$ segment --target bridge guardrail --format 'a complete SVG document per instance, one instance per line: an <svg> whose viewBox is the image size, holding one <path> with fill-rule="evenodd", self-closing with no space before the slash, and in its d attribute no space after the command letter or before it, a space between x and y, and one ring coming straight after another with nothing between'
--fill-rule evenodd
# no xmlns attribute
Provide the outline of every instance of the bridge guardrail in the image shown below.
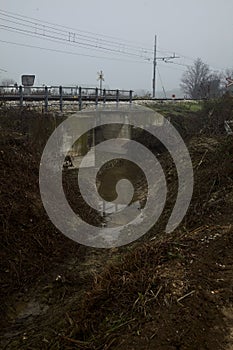
<svg viewBox="0 0 233 350"><path fill-rule="evenodd" d="M15 86L0 86L0 101L18 101L20 107L23 107L24 102L39 101L44 101L44 108L45 112L48 112L49 106L49 101L59 101L59 108L62 113L65 101L77 101L79 111L83 108L83 101L93 101L97 106L99 102L116 101L117 103L121 100L125 100L131 103L133 98L133 90L118 90L105 89L101 90L97 88L93 87L89 88L78 86L35 86L31 87Z"/></svg>

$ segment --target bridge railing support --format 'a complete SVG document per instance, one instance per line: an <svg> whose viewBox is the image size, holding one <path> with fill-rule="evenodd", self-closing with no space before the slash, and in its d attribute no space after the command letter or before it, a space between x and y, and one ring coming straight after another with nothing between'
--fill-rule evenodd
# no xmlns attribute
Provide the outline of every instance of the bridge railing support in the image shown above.
<svg viewBox="0 0 233 350"><path fill-rule="evenodd" d="M98 104L98 88L96 88L95 91L95 105L97 108Z"/></svg>
<svg viewBox="0 0 233 350"><path fill-rule="evenodd" d="M119 101L119 91L117 88L116 93L116 101L118 107Z"/></svg>
<svg viewBox="0 0 233 350"><path fill-rule="evenodd" d="M129 95L129 101L131 105L132 102L133 92L134 91L130 90Z"/></svg>
<svg viewBox="0 0 233 350"><path fill-rule="evenodd" d="M60 112L64 111L63 110L63 95L62 86L59 86L59 98Z"/></svg>
<svg viewBox="0 0 233 350"><path fill-rule="evenodd" d="M23 90L22 86L19 86L19 90L20 102L19 100L20 104L20 107L23 107Z"/></svg>
<svg viewBox="0 0 233 350"><path fill-rule="evenodd" d="M103 89L103 102L105 105L106 101L106 89Z"/></svg>
<svg viewBox="0 0 233 350"><path fill-rule="evenodd" d="M82 109L82 89L80 86L78 90L79 91L78 96L79 110L80 112Z"/></svg>
<svg viewBox="0 0 233 350"><path fill-rule="evenodd" d="M48 88L49 87L45 86L45 98L44 102L45 110L46 114L48 111Z"/></svg>

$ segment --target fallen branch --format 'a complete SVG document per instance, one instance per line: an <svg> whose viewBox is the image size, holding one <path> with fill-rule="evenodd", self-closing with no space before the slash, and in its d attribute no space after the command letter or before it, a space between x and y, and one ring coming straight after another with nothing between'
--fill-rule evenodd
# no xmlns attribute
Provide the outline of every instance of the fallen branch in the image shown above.
<svg viewBox="0 0 233 350"><path fill-rule="evenodd" d="M193 295L191 294L195 293L195 290L192 291L177 299L177 302L179 302L188 296Z"/></svg>

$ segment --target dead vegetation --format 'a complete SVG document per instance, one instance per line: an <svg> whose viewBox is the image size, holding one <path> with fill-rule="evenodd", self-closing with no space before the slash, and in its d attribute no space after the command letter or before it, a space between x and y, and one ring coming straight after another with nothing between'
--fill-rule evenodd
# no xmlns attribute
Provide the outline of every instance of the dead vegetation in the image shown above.
<svg viewBox="0 0 233 350"><path fill-rule="evenodd" d="M77 287L74 280L81 276L81 271L74 268L63 273L66 277L52 287L50 295L52 305L45 314L32 320L35 327L25 321L25 329L21 325L20 332L5 348L10 349L156 349L172 350L225 349L229 330L229 322L222 311L223 307L228 310L232 303L233 260L232 256L233 238L232 217L233 195L233 137L224 135L223 120L232 118L232 100L207 102L200 111L174 116L174 124L180 125L190 152L194 168L195 184L193 198L188 212L181 225L173 234L166 236L163 232L176 198L177 184L176 172L169 155L161 152L159 159L166 175L169 194L163 214L159 221L141 241L111 252L111 260L107 265L104 251L99 251L100 256L95 258L93 263L102 266L101 274L95 271L91 285L81 281ZM22 130L22 120L28 125L24 114L18 115L9 122L8 113L1 115L1 184L2 252L2 296L5 307L18 289L25 291L34 286L39 277L52 269L54 262L61 263L76 250L81 248L60 234L49 221L40 200L38 186L38 161L41 148L31 142L27 131ZM71 203L78 211L83 204L74 200L78 190L75 186L75 178L69 172L69 177L64 182ZM81 264L83 249L79 257L81 269L86 265ZM168 107L167 115L172 116L172 108ZM90 216L88 209L84 208L85 215ZM190 124L189 117L198 124ZM8 328L13 327L7 317ZM43 283L39 289L41 293L44 287ZM92 220L100 220L94 215ZM145 188L142 182L139 187Z"/></svg>
<svg viewBox="0 0 233 350"><path fill-rule="evenodd" d="M189 146L195 174L195 185L193 197L188 213L177 231L167 237L160 234L163 230L175 199L175 182L170 182L170 194L162 218L149 233L144 244L141 243L131 248L118 264L114 263L106 267L103 273L95 278L91 290L87 292L78 313L73 314L75 325L64 339L67 347L69 343L81 349L123 348L128 349L201 349L204 343L206 349L225 349L225 339L223 335L227 328L221 307L232 302L232 244L233 222L232 217L233 195L233 146L232 137L218 136L213 137L197 136L190 141ZM172 178L173 171L163 155L161 161Z"/></svg>
<svg viewBox="0 0 233 350"><path fill-rule="evenodd" d="M63 261L68 256L79 249L79 245L64 237L54 226L50 221L43 207L39 191L39 164L42 150L49 135L57 124L62 120L53 116L43 116L30 110L7 110L3 109L0 116L1 127L0 132L1 137L0 142L1 147L0 154L1 165L0 169L1 183L1 209L0 213L1 219L1 294L2 302L1 307L2 313L5 309L5 302L10 295L16 291L26 290L57 261ZM69 178L68 182L65 176L65 184L73 185L72 192L68 186L69 197L74 198L81 197L75 184L75 179ZM83 208L83 202L78 201L77 210L84 212L84 218L95 221L96 214L90 215L90 210Z"/></svg>

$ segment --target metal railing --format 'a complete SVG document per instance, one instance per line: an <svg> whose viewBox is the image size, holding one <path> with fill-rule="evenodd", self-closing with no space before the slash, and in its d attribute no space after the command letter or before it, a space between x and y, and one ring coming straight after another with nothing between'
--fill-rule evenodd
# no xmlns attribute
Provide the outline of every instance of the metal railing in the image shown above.
<svg viewBox="0 0 233 350"><path fill-rule="evenodd" d="M35 86L31 87L15 86L0 86L0 101L16 101L20 107L23 107L25 102L43 102L44 110L46 112L48 112L50 105L50 101L56 101L59 105L60 112L63 112L64 102L66 101L73 102L77 104L79 110L83 109L83 102L93 102L97 106L100 102L104 103L114 101L117 103L121 101L127 101L132 103L133 97L133 90L115 90L105 89L101 90L97 88L89 88L78 86L41 86L37 87Z"/></svg>

